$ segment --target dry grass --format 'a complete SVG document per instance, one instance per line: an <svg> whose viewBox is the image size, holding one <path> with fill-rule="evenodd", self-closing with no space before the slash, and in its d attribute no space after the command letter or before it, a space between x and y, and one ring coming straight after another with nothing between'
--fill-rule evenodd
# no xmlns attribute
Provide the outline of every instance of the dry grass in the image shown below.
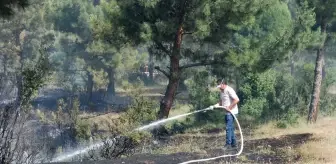
<svg viewBox="0 0 336 164"><path fill-rule="evenodd" d="M312 125L307 125L303 119L298 126L284 129L275 128L274 123L267 124L256 130L254 137L254 139L261 138L269 138L273 137L276 138L285 135L291 134L295 134L312 133L313 135L312 140L309 141L300 146L294 149L302 156L302 163L336 163L336 154L335 156L336 149L336 118L321 118L316 124Z"/></svg>
<svg viewBox="0 0 336 164"><path fill-rule="evenodd" d="M273 156L278 156L289 162L299 157L299 162L294 163L306 163L310 164L327 163L336 163L336 154L335 156L336 148L336 118L320 118L316 124L312 125L307 125L303 119L299 125L285 129L277 128L275 122L264 125L260 127L250 136L244 136L247 145L245 146L251 146L251 144L247 144L257 140L268 139L270 140L277 139L287 142L283 137L289 135L298 135L311 133L312 135L309 140L300 145L280 147L267 147L267 145L260 145L256 147L246 147L246 151L251 151L252 149L253 154L262 156L266 155ZM158 150L154 153L166 154L180 152L197 152L202 153L205 147L204 143L208 143L208 146L212 149L217 148L222 142L218 145L209 145L209 137L214 137L220 139L226 136L222 133L213 135L205 134L185 134L174 136L177 138L190 138L190 140L185 140L182 142L176 143ZM247 158L244 155L243 153L242 158ZM240 159L241 162L246 160Z"/></svg>

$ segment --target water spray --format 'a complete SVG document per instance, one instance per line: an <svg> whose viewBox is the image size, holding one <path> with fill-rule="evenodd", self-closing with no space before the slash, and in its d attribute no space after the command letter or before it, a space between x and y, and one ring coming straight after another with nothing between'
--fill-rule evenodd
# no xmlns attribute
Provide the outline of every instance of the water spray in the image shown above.
<svg viewBox="0 0 336 164"><path fill-rule="evenodd" d="M170 121L175 120L179 118L194 114L196 113L203 112L210 110L211 110L213 109L209 107L201 110L200 110L184 114L179 115L165 119L157 121L154 122L144 126L140 127L134 130L139 131L146 130L150 128L153 128L157 126L167 122Z"/></svg>
<svg viewBox="0 0 336 164"><path fill-rule="evenodd" d="M140 131L147 130L151 128L157 127L157 126L167 122L170 121L175 120L179 118L194 114L196 113L209 111L214 109L214 106L210 106L210 107L200 110L192 112L187 113L185 114L179 115L165 119L156 121L147 125L142 126L133 130L134 131ZM96 143L83 149L77 150L67 154L59 156L53 159L51 162L59 162L64 160L69 159L78 155L87 153L91 150L95 148L99 148L103 146L104 145L104 141L102 141L97 143ZM239 123L235 115L233 115L238 125L241 136L241 147L240 151L236 154L232 155L225 155L211 158L194 160L189 161L181 163L181 164L185 164L189 163L206 161L213 160L220 158L230 157L235 156L237 156L241 154L243 149L243 138L241 128ZM217 106L215 107L218 108L223 108L225 107ZM108 141L113 142L110 138Z"/></svg>
<svg viewBox="0 0 336 164"><path fill-rule="evenodd" d="M92 145L67 153L63 155L61 155L55 158L51 161L52 163L56 162L60 162L65 160L70 159L78 155L84 154L89 152L91 150L100 148L104 146L104 141L100 141ZM147 130L153 128L154 128L169 121L176 120L176 119L190 115L201 112L205 112L209 110L210 110L214 109L209 107L204 109L176 116L165 119L159 120L151 123L147 125L142 126L133 130L134 131L140 131ZM105 141L112 142L113 142L113 139L109 139Z"/></svg>

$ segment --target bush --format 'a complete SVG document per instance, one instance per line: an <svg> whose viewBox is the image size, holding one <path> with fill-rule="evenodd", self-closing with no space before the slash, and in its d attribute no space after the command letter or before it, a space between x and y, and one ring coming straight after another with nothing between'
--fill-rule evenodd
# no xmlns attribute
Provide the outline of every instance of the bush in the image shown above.
<svg viewBox="0 0 336 164"><path fill-rule="evenodd" d="M298 75L294 76L294 77L289 74L285 74L282 72L278 72L275 70L270 70L260 74L249 74L245 78L244 83L239 90L238 94L241 99L241 115L244 117L253 117L255 122L263 123L272 120L280 121L279 122L278 126L283 127L297 123L297 119L302 115L307 113L307 105L310 99L309 95L311 86L310 82L312 77L311 73L312 69L311 65L307 64L302 69L298 69Z"/></svg>
<svg viewBox="0 0 336 164"><path fill-rule="evenodd" d="M106 141L114 141L112 142L105 142L99 154L95 154L95 158L102 159L108 159L117 158L126 155L132 154L135 150L136 147L147 142L152 139L152 134L147 131L133 131L137 128L152 121L156 120L157 106L155 102L150 99L140 95L142 93L142 85L132 85L124 83L124 89L130 91L128 96L132 97L132 103L130 107L125 112L120 115L120 117L112 120L111 123L108 123L110 136L106 138Z"/></svg>
<svg viewBox="0 0 336 164"><path fill-rule="evenodd" d="M239 80L239 88L237 92L240 99L239 108L239 119L243 122L253 122L253 125L264 123L273 120L278 121L277 126L284 128L297 123L299 117L305 117L307 116L313 85L315 63L304 63L297 66L293 75L283 70L271 69L262 73L244 73ZM196 111L207 107L218 102L218 93L211 90L204 86L209 85L213 86L213 77L206 71L199 71L191 78L187 80L188 89L191 103ZM320 105L319 107L323 115L330 115L336 113L336 95L329 93L329 88L336 84L336 70L329 68L326 75L321 88ZM224 121L222 111L215 110L209 112L196 114L195 124L213 123L219 124ZM177 131L181 131L181 125L177 124L176 123ZM182 126L188 125L187 123Z"/></svg>
<svg viewBox="0 0 336 164"><path fill-rule="evenodd" d="M128 122L132 122L133 126L139 126L153 121L157 119L157 114L156 116L157 111L157 107L155 102L149 99L139 95L135 95L134 99L133 97L133 102L131 106L130 106L122 117L124 119L128 121Z"/></svg>
<svg viewBox="0 0 336 164"><path fill-rule="evenodd" d="M241 100L240 105L241 105L240 110L241 115L246 117L246 115L251 117L260 122L264 121L268 118L265 117L271 117L270 115L266 115L269 113L269 109L270 105L269 100L273 98L275 94L275 88L274 88L276 80L276 76L277 76L275 71L268 71L262 74L253 74L251 73L246 76L244 80L244 84L242 85L237 93Z"/></svg>
<svg viewBox="0 0 336 164"><path fill-rule="evenodd" d="M201 71L196 73L193 77L187 80L186 81L187 87L188 89L190 102L193 107L193 110L200 110L208 107L217 103L218 103L219 98L217 97L219 96L218 92L214 91L213 91L209 88L213 88L214 85L215 87L215 81L214 77L211 76L208 71ZM221 116L222 111L216 110L213 111L207 112L201 112L196 114L196 120L194 120L198 123L217 122L223 122L224 118L223 117L225 116Z"/></svg>
<svg viewBox="0 0 336 164"><path fill-rule="evenodd" d="M56 124L60 129L64 129L69 127L72 137L76 139L76 142L87 140L91 137L91 128L90 123L87 122L79 117L80 113L80 103L79 99L76 97L67 102L66 104L63 99L58 100L57 106L57 110L55 114L53 114L53 118L54 124Z"/></svg>
<svg viewBox="0 0 336 164"><path fill-rule="evenodd" d="M89 140L91 136L91 128L89 123L83 120L80 120L75 123L77 124L74 124L74 130L75 136L77 141L82 141Z"/></svg>
<svg viewBox="0 0 336 164"><path fill-rule="evenodd" d="M327 73L325 78L322 84L322 86L320 104L321 113L324 115L334 115L336 112L336 96L335 94L330 92L330 89L334 89L331 87L335 87L336 81L336 71L335 67L333 70L332 68L326 70Z"/></svg>

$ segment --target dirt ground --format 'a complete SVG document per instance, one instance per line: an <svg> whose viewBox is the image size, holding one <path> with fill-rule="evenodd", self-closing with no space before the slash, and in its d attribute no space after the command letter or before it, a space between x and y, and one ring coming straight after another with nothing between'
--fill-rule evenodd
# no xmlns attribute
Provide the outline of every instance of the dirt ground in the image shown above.
<svg viewBox="0 0 336 164"><path fill-rule="evenodd" d="M266 138L262 139L248 140L244 142L244 146L243 153L238 157L232 157L215 160L207 162L199 162L202 163L211 163L215 164L234 163L269 163L276 164L295 163L299 162L301 158L300 155L296 155L295 153L290 153L293 148L298 146L313 139L312 136L314 134L307 133L302 134L297 134L281 136L276 138ZM211 145L211 143L218 142L224 142L224 137L222 140L218 140L218 137L206 137L206 143L204 143L204 138L200 137L191 136L189 137L179 137L169 142L170 145L179 144L187 140L190 140L190 137L192 137L195 144L199 144L199 146L204 148L205 151L201 153L190 153L182 152L170 154L145 154L135 155L130 157L126 159L121 159L98 161L80 162L76 162L62 163L65 164L125 164L176 164L191 160L203 158L209 158L226 154L233 154L237 153L233 151L229 152L224 152L224 150L218 149L214 149Z"/></svg>

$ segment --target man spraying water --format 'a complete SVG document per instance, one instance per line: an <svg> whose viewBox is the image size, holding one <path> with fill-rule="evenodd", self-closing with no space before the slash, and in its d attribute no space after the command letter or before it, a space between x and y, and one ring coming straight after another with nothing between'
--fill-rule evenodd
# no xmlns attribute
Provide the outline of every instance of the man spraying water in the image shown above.
<svg viewBox="0 0 336 164"><path fill-rule="evenodd" d="M220 158L233 157L238 156L243 152L244 142L242 131L238 119L237 120L236 116L238 113L238 107L237 105L240 100L239 99L234 89L227 85L224 80L220 80L216 82L218 86L216 87L220 89L220 98L219 103L199 111L203 111L212 110L215 108L222 109L226 110L225 118L226 126L226 144L224 145L224 149L228 149L234 147L234 149L237 145L234 132L235 128L234 125L234 121L237 123L241 138L239 139L241 140L240 149L236 154L226 154L219 156L208 158L192 160L181 163L179 164L185 164L215 160Z"/></svg>
<svg viewBox="0 0 336 164"><path fill-rule="evenodd" d="M151 129L156 127L169 121L175 120L179 118L191 115L196 113L209 111L215 109L213 108L223 109L227 111L225 116L226 126L226 143L224 148L236 147L236 141L234 131L235 130L234 125L234 121L236 121L241 137L241 143L239 152L235 154L230 154L209 158L193 160L187 161L180 164L186 164L198 162L207 161L213 160L221 158L238 156L242 153L244 144L242 132L240 125L236 117L238 113L238 109L237 104L240 101L235 91L223 81L218 81L218 86L216 87L220 89L220 100L217 104L204 109L183 114L167 118L168 119L159 120L146 125L144 125L133 130L134 131L141 131ZM50 162L57 162L65 160L81 154L86 154L90 150L100 148L105 144L101 141L94 144L84 148L77 150L72 151L74 152L64 154L56 157ZM107 140L110 142L112 140Z"/></svg>
<svg viewBox="0 0 336 164"><path fill-rule="evenodd" d="M220 90L220 98L219 103L215 105L210 107L212 109L217 108L221 106L225 108L223 109L226 110L225 118L226 126L226 143L224 146L224 150L226 150L230 148L236 148L237 144L234 132L235 132L234 119L233 113L236 117L238 114L238 105L239 99L236 93L233 88L228 85L227 84L224 80L218 80L217 82L217 86Z"/></svg>

